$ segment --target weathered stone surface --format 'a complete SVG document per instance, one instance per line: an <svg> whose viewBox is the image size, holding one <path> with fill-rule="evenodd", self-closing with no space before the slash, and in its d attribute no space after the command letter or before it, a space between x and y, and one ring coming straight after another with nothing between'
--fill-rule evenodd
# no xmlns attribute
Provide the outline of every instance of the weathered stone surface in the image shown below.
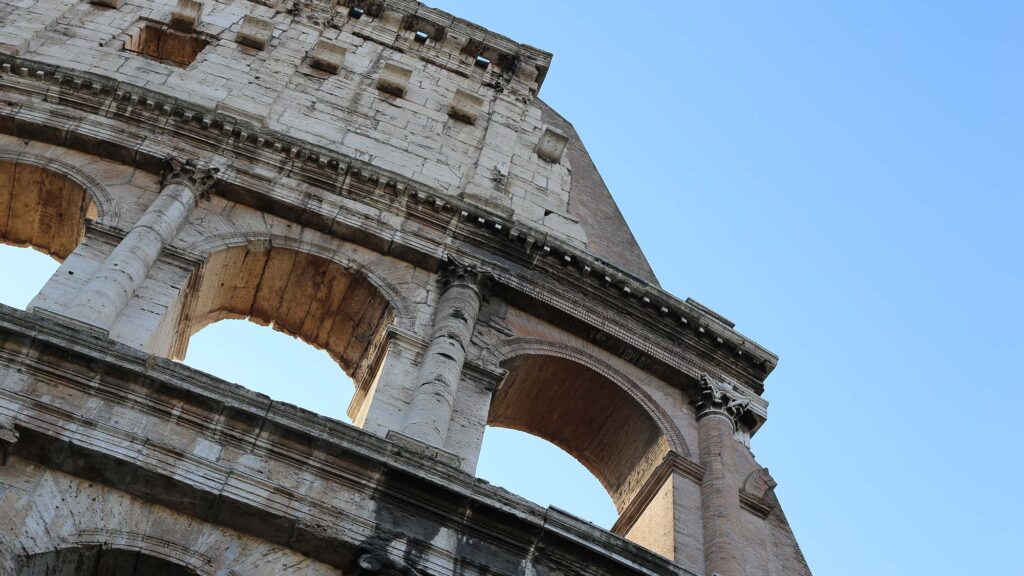
<svg viewBox="0 0 1024 576"><path fill-rule="evenodd" d="M454 97L448 113L451 117L469 124L475 124L482 111L483 101L480 97L460 89L456 93Z"/></svg>
<svg viewBox="0 0 1024 576"><path fill-rule="evenodd" d="M236 41L240 44L254 48L258 50L262 50L266 48L272 37L274 29L274 23L269 20L252 16L244 16L236 36Z"/></svg>
<svg viewBox="0 0 1024 576"><path fill-rule="evenodd" d="M536 153L543 159L549 162L555 163L560 162L565 150L568 140L564 134L550 128L546 128L537 146Z"/></svg>
<svg viewBox="0 0 1024 576"><path fill-rule="evenodd" d="M177 4L171 13L170 22L171 27L178 31L187 33L192 32L200 25L204 4L196 0L178 0Z"/></svg>
<svg viewBox="0 0 1024 576"><path fill-rule="evenodd" d="M388 62L384 64L377 82L378 89L386 93L399 97L405 96L412 74L412 70Z"/></svg>
<svg viewBox="0 0 1024 576"><path fill-rule="evenodd" d="M345 58L346 50L343 46L324 40L320 40L316 44L310 57L310 65L315 68L334 74L339 73L342 67Z"/></svg>
<svg viewBox="0 0 1024 576"><path fill-rule="evenodd" d="M0 542L0 573L44 573L54 566L121 566L131 557L154 573L323 574L378 568L409 574L808 574L767 473L747 447L768 414L761 392L778 359L714 311L662 291L572 126L537 99L551 56L415 2L183 3L176 7L144 0L112 10L70 0L27 0L0 30L0 242L42 250L62 263L24 313L0 307L0 461ZM326 350L356 386L347 427L178 365L195 331L224 318L248 318ZM609 492L621 515L610 533L554 509L545 510L472 478L487 425L513 427L555 442L585 464ZM168 165L167 157L197 160Z"/></svg>

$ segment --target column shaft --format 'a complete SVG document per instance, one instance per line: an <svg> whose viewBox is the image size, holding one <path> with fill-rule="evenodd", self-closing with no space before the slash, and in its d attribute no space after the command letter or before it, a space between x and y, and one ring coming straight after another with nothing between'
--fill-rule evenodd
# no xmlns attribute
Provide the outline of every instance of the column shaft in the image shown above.
<svg viewBox="0 0 1024 576"><path fill-rule="evenodd" d="M186 164L172 159L170 176L156 199L124 238L114 249L68 308L69 316L108 331L121 312L149 274L151 268L165 247L175 240L197 203L199 196L212 182L216 169L197 169L194 163Z"/></svg>
<svg viewBox="0 0 1024 576"><path fill-rule="evenodd" d="M733 420L728 414L717 410L707 410L698 416L700 461L705 473L701 484L701 493L706 576L743 576L742 548L739 536L739 524L741 520L739 493L735 470L735 445Z"/></svg>
<svg viewBox="0 0 1024 576"><path fill-rule="evenodd" d="M402 432L407 436L439 448L443 448L452 416L455 395L461 378L466 353L479 311L481 300L478 272L463 266L451 264L442 272L442 290L435 313L433 330L417 376L415 391L407 412Z"/></svg>

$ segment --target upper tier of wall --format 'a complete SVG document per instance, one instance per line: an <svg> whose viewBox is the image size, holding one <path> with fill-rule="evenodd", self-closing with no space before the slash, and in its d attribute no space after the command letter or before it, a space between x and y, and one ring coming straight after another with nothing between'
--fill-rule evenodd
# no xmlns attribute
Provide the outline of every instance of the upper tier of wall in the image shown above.
<svg viewBox="0 0 1024 576"><path fill-rule="evenodd" d="M325 0L254 3L243 0L187 1L177 5L168 0L35 0L22 4L0 29L0 52L98 74L159 93L171 99L250 123L253 129L272 130L394 172L443 195L457 197L497 213L541 234L554 236L615 265L646 282L657 281L576 135L562 119L544 115L547 107L535 99L550 65L551 55L416 2L347 0L336 5ZM570 198L585 198L600 204L582 211Z"/></svg>

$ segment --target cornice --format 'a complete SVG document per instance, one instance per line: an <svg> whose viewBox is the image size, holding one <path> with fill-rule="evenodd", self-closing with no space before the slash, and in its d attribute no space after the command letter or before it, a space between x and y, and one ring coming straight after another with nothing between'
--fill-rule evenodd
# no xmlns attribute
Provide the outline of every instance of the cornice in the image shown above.
<svg viewBox="0 0 1024 576"><path fill-rule="evenodd" d="M552 276L551 285L583 285L610 306L642 322L649 332L697 349L704 348L715 358L712 370L730 366L743 367L741 383L759 394L763 389L763 380L777 364L777 357L732 328L731 323L692 300L683 301L563 241L452 196L441 194L403 176L251 124L245 120L197 106L123 82L0 54L0 88L28 94L53 105L70 108L139 127L147 133L164 134L211 155L229 155L241 161L270 167L299 181L338 196L357 200L381 210L395 211L397 207L422 219L433 219L443 231L454 218L460 222L459 231L483 240L511 261L522 261L528 268ZM0 107L0 132L21 136L22 125L35 126L39 135L62 145L76 144L88 151L156 173L164 166L161 150L141 136L115 140L91 129L75 114L65 118L77 131L48 126L47 116L12 103L6 110ZM402 251L396 255L431 270L437 270L441 255L432 247L401 246L392 240L379 243L378 249ZM230 197L248 187L268 184L228 167L218 176L224 182L217 193ZM307 210L297 210L293 216L298 222L317 217ZM514 278L515 273L495 273L496 280Z"/></svg>
<svg viewBox="0 0 1024 576"><path fill-rule="evenodd" d="M344 9L332 11L331 22L334 26L401 52L415 55L427 62L466 77L479 73L492 79L491 85L506 84L516 78L526 90L537 93L542 86L552 59L551 53L520 43L441 10L429 7L414 0L342 0L337 4ZM488 63L487 70L481 70L475 60L482 56ZM419 41L415 39L417 33L422 34Z"/></svg>

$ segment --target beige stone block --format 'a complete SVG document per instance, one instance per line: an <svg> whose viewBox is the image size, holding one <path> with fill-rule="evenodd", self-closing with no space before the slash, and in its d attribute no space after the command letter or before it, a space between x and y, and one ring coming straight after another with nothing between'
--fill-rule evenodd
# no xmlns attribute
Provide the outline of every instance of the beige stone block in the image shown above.
<svg viewBox="0 0 1024 576"><path fill-rule="evenodd" d="M260 50L265 49L272 37L274 29L274 24L272 21L252 16L245 16L242 21L240 28L236 36L236 41L240 44Z"/></svg>
<svg viewBox="0 0 1024 576"><path fill-rule="evenodd" d="M551 128L547 128L538 143L536 150L537 155L544 160L554 163L560 162L568 141L567 136L558 131Z"/></svg>
<svg viewBox="0 0 1024 576"><path fill-rule="evenodd" d="M334 74L340 73L346 54L346 49L340 45L324 40L319 40L315 46L310 57L310 65L314 68Z"/></svg>
<svg viewBox="0 0 1024 576"><path fill-rule="evenodd" d="M401 97L405 96L407 91L407 87L412 75L412 71L391 63L385 63L378 79L377 85L378 89L386 93Z"/></svg>
<svg viewBox="0 0 1024 576"><path fill-rule="evenodd" d="M173 29L184 32L192 32L200 25L203 7L202 3L195 0L179 0L171 15L170 25ZM123 0L109 0L116 2L120 2Z"/></svg>
<svg viewBox="0 0 1024 576"><path fill-rule="evenodd" d="M455 94L448 112L449 116L455 119L472 125L476 123L483 105L483 99L476 95L460 89Z"/></svg>

